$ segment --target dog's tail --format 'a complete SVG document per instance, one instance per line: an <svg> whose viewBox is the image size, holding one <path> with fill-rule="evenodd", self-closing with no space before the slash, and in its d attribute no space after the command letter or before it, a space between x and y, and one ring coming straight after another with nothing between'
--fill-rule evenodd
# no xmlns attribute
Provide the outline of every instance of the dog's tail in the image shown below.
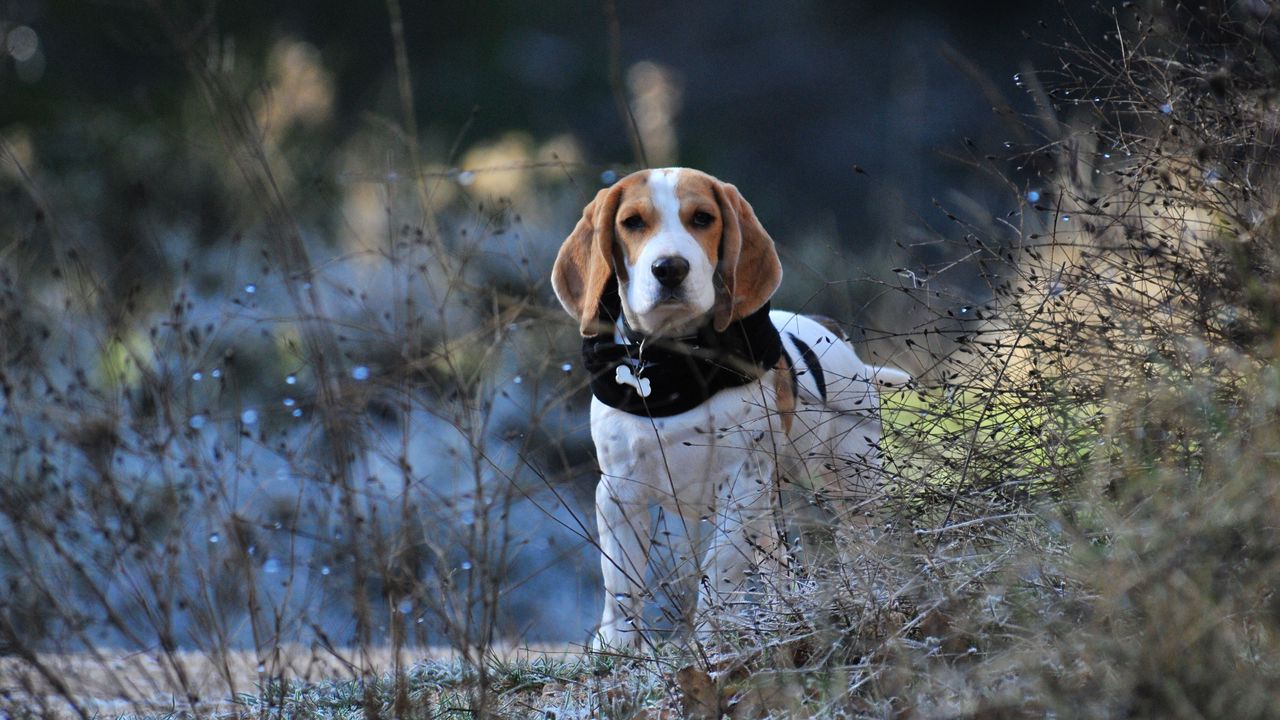
<svg viewBox="0 0 1280 720"><path fill-rule="evenodd" d="M869 378L872 382L882 387L891 388L899 388L907 386L913 378L910 374L905 371L895 368L887 366L871 366L867 366L870 371Z"/></svg>
<svg viewBox="0 0 1280 720"><path fill-rule="evenodd" d="M893 367L867 364L859 358L851 342L838 324L828 318L802 315L783 311L772 311L770 317L779 332L795 373L796 394L801 404L825 404L834 410L850 412L874 412L879 409L878 392L882 389L899 388L907 385L912 379L909 373Z"/></svg>

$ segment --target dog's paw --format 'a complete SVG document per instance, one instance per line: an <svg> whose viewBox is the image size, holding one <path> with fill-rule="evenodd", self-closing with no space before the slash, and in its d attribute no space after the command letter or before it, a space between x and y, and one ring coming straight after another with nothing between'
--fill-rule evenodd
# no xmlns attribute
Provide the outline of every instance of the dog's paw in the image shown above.
<svg viewBox="0 0 1280 720"><path fill-rule="evenodd" d="M640 632L635 630L621 630L617 628L605 626L597 630L592 639L590 648L592 652L601 653L622 653L631 654L640 650L643 643L643 638Z"/></svg>

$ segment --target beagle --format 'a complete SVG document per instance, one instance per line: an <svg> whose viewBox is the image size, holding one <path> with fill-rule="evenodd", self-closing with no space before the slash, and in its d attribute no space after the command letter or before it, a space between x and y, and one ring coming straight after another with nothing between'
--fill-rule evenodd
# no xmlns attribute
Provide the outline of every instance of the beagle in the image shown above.
<svg viewBox="0 0 1280 720"><path fill-rule="evenodd" d="M910 377L898 369L865 365L833 322L770 309L769 301L781 282L782 269L772 240L736 187L694 169L665 168L637 172L598 192L559 251L552 273L553 288L564 309L579 322L585 366L592 374L591 430L602 475L595 494L605 598L596 647L638 646L643 640L642 610L655 593L647 579L653 535L650 509L655 504L684 526L689 551L684 561L701 586L696 610L686 621L705 634L713 629L723 610L758 589L786 565L775 521L781 477L805 485L851 512L864 516L873 510L881 459L878 386L904 384Z"/></svg>

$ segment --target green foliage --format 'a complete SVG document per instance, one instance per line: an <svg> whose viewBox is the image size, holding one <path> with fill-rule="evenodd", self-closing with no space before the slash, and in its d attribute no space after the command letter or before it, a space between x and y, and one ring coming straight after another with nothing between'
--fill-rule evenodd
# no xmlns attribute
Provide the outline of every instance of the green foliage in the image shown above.
<svg viewBox="0 0 1280 720"><path fill-rule="evenodd" d="M1100 409L1094 404L1030 399L1015 390L998 389L992 392L932 387L883 394L883 418L886 454L903 492L915 487L929 492L950 493L980 478L982 483L1002 483L1009 493L1031 494L1062 489L1087 462L1099 437Z"/></svg>

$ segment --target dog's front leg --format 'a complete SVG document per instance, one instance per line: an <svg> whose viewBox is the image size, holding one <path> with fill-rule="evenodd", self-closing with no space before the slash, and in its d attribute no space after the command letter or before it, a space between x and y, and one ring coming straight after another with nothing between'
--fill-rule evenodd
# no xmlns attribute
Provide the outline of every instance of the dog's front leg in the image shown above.
<svg viewBox="0 0 1280 720"><path fill-rule="evenodd" d="M705 575L699 599L700 632L705 636L714 629L706 623L721 617L727 617L751 604L749 585L762 592L770 592L770 584L782 577L785 561L774 523L775 488L773 481L773 462L759 451L750 454L743 464L719 483L714 533L706 552Z"/></svg>
<svg viewBox="0 0 1280 720"><path fill-rule="evenodd" d="M646 498L635 497L635 483L603 475L597 488L596 497L597 522L599 531L603 581L605 593L603 614L594 645L596 649L629 647L639 648L642 640L641 627L645 598L643 588L647 568L650 536L650 516Z"/></svg>

